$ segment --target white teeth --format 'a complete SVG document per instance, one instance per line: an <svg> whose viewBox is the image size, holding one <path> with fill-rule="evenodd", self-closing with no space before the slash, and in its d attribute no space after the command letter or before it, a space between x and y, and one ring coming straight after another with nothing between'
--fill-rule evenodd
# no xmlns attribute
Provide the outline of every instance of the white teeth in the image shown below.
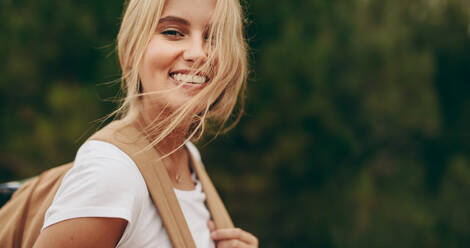
<svg viewBox="0 0 470 248"><path fill-rule="evenodd" d="M186 83L201 84L205 82L206 82L206 78L202 76L194 75L189 75L181 73L177 73L175 74L171 74L171 75L175 80L180 81Z"/></svg>

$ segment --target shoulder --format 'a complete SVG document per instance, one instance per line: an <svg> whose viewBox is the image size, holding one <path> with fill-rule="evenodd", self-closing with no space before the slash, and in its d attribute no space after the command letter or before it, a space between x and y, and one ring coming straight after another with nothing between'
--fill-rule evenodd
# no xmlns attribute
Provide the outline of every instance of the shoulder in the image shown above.
<svg viewBox="0 0 470 248"><path fill-rule="evenodd" d="M136 215L140 209L148 194L145 182L135 164L125 153L115 146L109 143L101 141L87 141L82 145L77 153L76 159L73 166L64 177L51 206L47 211L44 226L45 227L63 220L80 217L111 217L125 219L130 222Z"/></svg>
<svg viewBox="0 0 470 248"><path fill-rule="evenodd" d="M113 144L103 141L89 140L82 145L78 151L75 160L74 165L67 175L65 179L72 177L79 180L85 180L98 186L104 186L117 188L123 190L124 187L130 190L138 190L138 188L146 189L143 178L134 162L128 155Z"/></svg>
<svg viewBox="0 0 470 248"><path fill-rule="evenodd" d="M98 173L103 173L116 176L120 175L127 176L119 179L133 178L136 179L140 179L140 174L133 160L124 152L114 145L108 142L93 140L89 140L82 145L77 152L72 170L79 171L83 170Z"/></svg>
<svg viewBox="0 0 470 248"><path fill-rule="evenodd" d="M91 160L118 160L124 163L129 164L133 162L128 155L121 150L116 146L110 143L104 141L92 140L88 140L80 147L76 155L75 161L76 163L85 162Z"/></svg>

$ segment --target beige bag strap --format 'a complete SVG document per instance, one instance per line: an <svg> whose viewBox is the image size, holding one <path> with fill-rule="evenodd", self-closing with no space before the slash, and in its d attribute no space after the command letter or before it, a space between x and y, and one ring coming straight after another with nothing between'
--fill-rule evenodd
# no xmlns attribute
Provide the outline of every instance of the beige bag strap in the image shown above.
<svg viewBox="0 0 470 248"><path fill-rule="evenodd" d="M194 159L191 155L191 161L197 176L202 185L203 190L206 195L206 202L213 219L215 223L216 229L233 228L234 226L230 216L214 186L207 173L201 161Z"/></svg>
<svg viewBox="0 0 470 248"><path fill-rule="evenodd" d="M145 181L151 196L158 210L171 241L174 247L179 248L196 248L187 224L177 199L169 176L165 168L159 159L159 155L153 148L145 149L143 148L149 148L149 143L139 130L132 125L127 124L122 121L115 121L93 135L90 139L95 140L102 140L114 144L131 157L138 167ZM222 201L203 166L201 162L191 156L191 160L196 174L202 185L203 190L206 194L207 204L215 223L217 229L233 227L233 223Z"/></svg>

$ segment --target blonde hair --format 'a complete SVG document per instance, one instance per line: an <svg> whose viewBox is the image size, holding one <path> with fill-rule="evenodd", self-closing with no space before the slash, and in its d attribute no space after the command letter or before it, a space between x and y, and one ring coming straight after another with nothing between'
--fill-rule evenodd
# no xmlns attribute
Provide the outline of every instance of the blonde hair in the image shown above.
<svg viewBox="0 0 470 248"><path fill-rule="evenodd" d="M146 132L153 138L151 146L156 145L173 131L185 120L189 117L192 121L192 126L186 140L200 138L208 121L217 127L217 133L224 132L233 127L239 120L243 112L244 102L244 96L248 71L247 52L247 45L244 37L243 24L244 20L242 10L238 0L217 0L208 35L208 59L198 68L194 68L198 71L211 74L211 82L182 106L163 118L157 118L146 127ZM117 39L117 51L122 71L121 86L125 97L121 105L114 113L123 119L134 120L139 116L142 107L140 87L139 67L143 59L144 54L157 26L165 4L165 0L130 0L125 11ZM231 116L238 101L240 107L235 116ZM228 124L229 120L233 120L230 126Z"/></svg>

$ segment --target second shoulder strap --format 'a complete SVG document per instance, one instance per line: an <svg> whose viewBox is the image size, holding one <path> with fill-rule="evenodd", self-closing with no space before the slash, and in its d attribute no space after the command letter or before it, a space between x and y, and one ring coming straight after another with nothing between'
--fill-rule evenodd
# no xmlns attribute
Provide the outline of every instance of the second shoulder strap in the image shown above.
<svg viewBox="0 0 470 248"><path fill-rule="evenodd" d="M234 225L230 216L227 210L208 175L201 161L191 156L191 161L193 165L195 171L202 185L203 190L206 195L206 202L216 227L216 229L233 228Z"/></svg>

